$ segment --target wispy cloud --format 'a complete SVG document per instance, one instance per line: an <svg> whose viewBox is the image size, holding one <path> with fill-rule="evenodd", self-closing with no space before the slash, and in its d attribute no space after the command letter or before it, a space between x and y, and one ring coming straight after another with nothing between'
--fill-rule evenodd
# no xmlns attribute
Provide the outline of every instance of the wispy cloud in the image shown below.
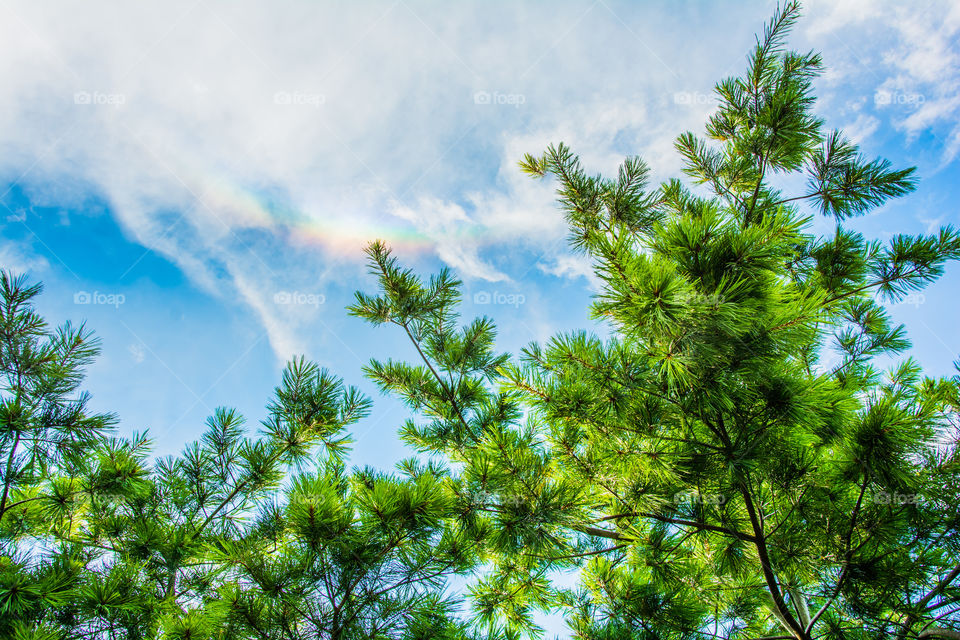
<svg viewBox="0 0 960 640"><path fill-rule="evenodd" d="M817 0L811 3L811 19L806 32L817 42L842 42L835 53L843 59L830 75L840 88L848 88L851 80L862 78L872 87L875 112L886 117L907 136L908 142L923 134L934 135L940 147L941 167L953 161L960 150L960 49L960 5L946 0L905 4L869 2L865 0L837 3ZM854 128L861 129L865 123L861 120ZM872 134L875 125L867 129Z"/></svg>
<svg viewBox="0 0 960 640"><path fill-rule="evenodd" d="M611 171L628 154L641 153L651 164L657 179L675 176L681 164L671 145L678 131L701 128L714 80L740 70L744 49L773 5L766 1L716 12L693 12L615 2L575 1L546 5L424 4L398 0L390 4L264 3L184 0L158 4L89 2L81 5L11 2L0 7L0 81L10 99L0 106L0 172L8 181L67 184L77 209L91 191L103 196L128 236L177 265L197 287L247 308L267 330L272 347L281 360L304 348L303 332L318 312L310 305L277 305L280 293L323 294L327 282L360 274L362 244L379 236L411 256L436 257L468 279L504 281L534 269L577 279L586 269L565 251L563 218L553 205L552 186L521 175L515 164L524 154L563 140L580 152L589 171ZM957 78L950 38L956 34L957 10L952 11L927 42L935 12L896 25L904 55L884 60L902 76L915 76L929 100L897 121L910 132L957 116L942 77ZM812 31L834 29L858 14L815 5ZM866 115L854 121L860 136L870 136L877 124ZM936 59L940 75L913 73ZM957 142L955 131L943 154L952 158ZM27 260L6 250L11 262Z"/></svg>

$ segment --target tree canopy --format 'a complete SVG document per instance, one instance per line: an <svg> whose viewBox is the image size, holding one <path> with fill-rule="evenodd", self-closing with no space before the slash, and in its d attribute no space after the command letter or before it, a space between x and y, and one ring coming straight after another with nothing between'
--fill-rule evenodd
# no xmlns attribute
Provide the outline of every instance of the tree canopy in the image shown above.
<svg viewBox="0 0 960 640"><path fill-rule="evenodd" d="M705 137L686 132L675 143L685 162L685 177L652 186L649 167L638 157L627 158L613 177L591 174L563 143L522 159L521 168L535 179L554 179L573 249L589 258L602 285L590 309L600 328L560 334L513 355L498 352L492 319L460 319L461 282L447 269L426 279L402 265L383 241L366 249L376 291L358 292L349 313L409 340L418 360L371 359L364 372L380 389L403 400L412 412L399 436L418 453L391 473L347 467L348 428L367 414L370 400L306 359L291 361L255 436L232 409L216 410L200 439L175 458L151 459L147 435L117 439L112 416L89 414L79 383L98 347L84 327L49 330L30 305L39 288L6 273L2 280L0 352L4 378L0 408L0 636L20 638L462 638L538 636L537 614L559 610L576 638L587 640L719 638L960 638L960 377L932 378L903 353L909 346L904 327L893 325L884 306L931 284L960 253L960 234L948 226L933 235L897 235L882 243L846 226L916 187L915 171L870 158L815 114L812 85L823 66L819 55L788 50L786 37L799 16L799 4L787 1L763 30L741 76L720 80ZM834 220L832 234L813 234L814 215Z"/></svg>

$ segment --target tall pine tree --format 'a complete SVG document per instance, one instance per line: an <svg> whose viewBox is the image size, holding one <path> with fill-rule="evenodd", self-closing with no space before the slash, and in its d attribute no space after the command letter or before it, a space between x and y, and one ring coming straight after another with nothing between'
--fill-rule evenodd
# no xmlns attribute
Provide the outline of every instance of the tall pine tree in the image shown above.
<svg viewBox="0 0 960 640"><path fill-rule="evenodd" d="M573 247L590 258L603 285L592 310L613 335L605 340L583 330L529 346L515 359L495 351L495 325L485 317L460 326L460 283L446 270L425 282L376 242L367 251L380 291L358 295L350 313L398 332L416 349L416 363L373 359L366 372L385 391L399 395L419 416L401 427L402 438L432 459L403 461L395 474L346 467L347 429L368 412L369 400L311 362L299 358L287 366L258 434L250 433L235 410L217 409L200 438L175 458L153 459L148 436L115 437L112 416L92 413L80 388L84 368L96 354L96 340L82 327L48 328L31 304L40 289L6 273L0 279L0 636L27 640L75 638L192 638L309 639L514 637L537 633L537 611L560 609L577 638L960 638L960 550L957 503L960 486L960 378L929 379L910 358L881 371L909 346L902 328L892 325L883 306L932 283L960 253L960 236L949 227L932 236L896 236L883 244L850 230L846 222L914 189L913 172L870 159L813 114L812 81L821 70L820 56L790 52L784 42L800 11L791 1L779 9L750 56L745 74L718 83L719 107L707 124L707 139L684 133L676 142L689 178L650 187L645 163L628 158L615 178L588 175L571 150L560 144L521 163L532 176L555 178ZM473 571L478 577L468 586L475 624L460 620L446 581ZM814 214L835 219L835 231L823 238L810 233ZM782 193L789 176L806 177L805 191ZM576 571L578 586L563 588L557 574Z"/></svg>
<svg viewBox="0 0 960 640"><path fill-rule="evenodd" d="M0 416L3 490L0 509L0 637L21 640L103 639L346 640L392 637L466 640L476 637L457 613L457 602L444 592L449 577L469 571L477 562L476 543L461 536L448 524L456 514L441 470L408 460L397 475L345 467L350 439L345 429L368 413L369 399L302 357L287 366L258 435L250 435L235 410L219 409L207 420L206 431L177 457L153 459L146 433L120 439L111 430L113 417L88 412L88 395L78 392L85 365L96 355L97 342L83 327L49 330L31 303L41 288L4 272L0 281L0 350L4 383Z"/></svg>
<svg viewBox="0 0 960 640"><path fill-rule="evenodd" d="M535 633L534 612L559 607L577 638L789 638L960 637L960 588L958 379L930 379L912 359L881 371L878 367L909 347L903 328L892 325L884 306L924 287L960 256L960 235L949 226L930 236L897 235L884 243L852 231L845 223L915 189L914 171L863 157L856 146L815 115L811 83L822 70L820 55L786 50L786 36L800 15L797 2L780 7L749 56L745 74L716 84L719 107L706 124L706 140L687 132L677 139L687 178L649 187L647 164L628 158L614 178L589 175L566 145L524 159L521 168L536 177L555 177L573 248L589 257L602 284L591 311L614 335L605 341L584 330L528 346L516 362L494 351L495 328L489 318L458 326L459 283L446 271L426 282L401 266L381 242L367 250L380 292L358 295L351 312L373 323L392 325L416 347L417 363L373 360L366 371L383 389L398 395L422 417L401 429L406 442L446 463L461 516L460 531L480 544L491 569L470 588L477 621L510 634ZM579 587L561 589L551 578L560 570L579 570ZM810 232L814 214L835 220L834 232L822 238ZM798 194L780 190L795 175L807 180Z"/></svg>

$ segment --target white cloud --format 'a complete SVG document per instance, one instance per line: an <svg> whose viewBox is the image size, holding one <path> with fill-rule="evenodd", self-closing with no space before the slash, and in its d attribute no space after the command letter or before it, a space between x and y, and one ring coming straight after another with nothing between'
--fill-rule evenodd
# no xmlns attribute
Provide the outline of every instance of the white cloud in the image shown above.
<svg viewBox="0 0 960 640"><path fill-rule="evenodd" d="M842 127L847 138L856 143L860 144L871 137L876 132L880 125L880 120L874 116L861 113L850 123Z"/></svg>
<svg viewBox="0 0 960 640"><path fill-rule="evenodd" d="M850 82L859 79L873 87L876 112L886 116L906 134L908 142L925 132L939 139L941 150L941 167L953 161L960 150L960 52L956 44L960 36L960 4L946 0L940 0L922 5L869 2L865 0L838 3L818 0L811 3L811 19L806 32L817 45L841 42L829 63L835 67L829 79L841 90L849 92Z"/></svg>
<svg viewBox="0 0 960 640"><path fill-rule="evenodd" d="M601 290L602 281L595 274L592 261L589 257L572 254L557 255L550 262L541 262L537 267L545 273L559 277L574 278L584 277L589 284L590 290L596 293Z"/></svg>
<svg viewBox="0 0 960 640"><path fill-rule="evenodd" d="M0 241L0 267L10 271L15 274L34 273L46 271L49 267L48 261L44 258L32 252L24 250L23 246L10 242L4 241Z"/></svg>
<svg viewBox="0 0 960 640"><path fill-rule="evenodd" d="M11 180L56 181L103 195L128 236L175 263L197 287L245 306L261 321L279 358L305 348L305 329L316 315L310 308L276 307L272 297L279 291L316 291L331 279L358 276L363 243L379 237L394 245L403 258L435 256L467 277L502 282L535 267L574 278L585 273L564 247L565 225L554 203L553 185L523 176L515 165L525 152L539 153L548 143L564 141L581 154L587 171L612 173L625 155L639 153L652 165L655 180L676 176L681 164L671 143L682 130L701 131L715 80L740 70L744 52L773 8L769 1L695 15L663 6L608 2L564 2L547 5L415 4L401 0L390 5L297 3L283 4L183 0L157 4L96 2L40 4L23 0L0 7L0 85L11 98L0 106L0 173ZM491 94L488 105L475 101L479 90ZM862 120L863 136L872 133L870 120Z"/></svg>
<svg viewBox="0 0 960 640"><path fill-rule="evenodd" d="M133 343L128 346L128 352L135 363L139 364L145 361L146 355L146 351L144 345L138 342L137 343Z"/></svg>

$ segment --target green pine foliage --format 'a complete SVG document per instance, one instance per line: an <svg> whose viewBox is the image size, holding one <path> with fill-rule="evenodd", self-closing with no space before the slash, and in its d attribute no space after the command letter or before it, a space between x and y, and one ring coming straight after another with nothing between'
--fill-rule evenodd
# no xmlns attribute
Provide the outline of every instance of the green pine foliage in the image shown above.
<svg viewBox="0 0 960 640"><path fill-rule="evenodd" d="M591 259L602 286L591 311L613 334L605 341L585 331L560 335L509 360L494 349L495 328L488 318L458 327L459 284L445 271L426 284L402 267L381 243L367 252L380 294L359 294L351 312L373 323L397 325L417 349L417 363L371 361L367 374L421 415L401 430L407 443L446 465L464 510L463 533L481 544L489 569L469 590L477 622L513 634L537 634L535 610L563 610L576 638L790 638L957 637L960 590L958 379L929 379L911 359L882 372L881 368L910 346L902 327L893 326L883 306L933 282L960 253L960 234L948 226L933 236L896 236L886 243L865 238L843 224L915 189L914 172L862 157L857 147L813 114L812 80L823 70L819 54L790 52L784 45L800 8L790 1L779 9L748 58L745 74L718 83L719 107L706 124L706 139L687 132L676 140L688 180L650 186L645 162L627 159L614 179L591 175L562 143L520 163L534 177L553 177L570 230L570 245ZM819 238L810 232L813 214L836 219L834 234ZM561 570L579 570L579 587L562 589L550 578ZM786 176L806 176L807 190L797 195L781 193Z"/></svg>
<svg viewBox="0 0 960 640"><path fill-rule="evenodd" d="M960 377L932 378L904 354L910 342L884 308L935 281L960 253L960 235L950 226L931 236L898 235L883 243L855 232L847 222L915 189L914 172L871 159L815 115L812 86L823 65L817 53L794 53L785 46L800 6L788 1L767 25L740 76L717 83L719 104L702 137L688 132L676 139L687 177L651 186L649 168L640 158L627 158L614 178L588 174L573 151L560 143L520 163L532 177L554 179L574 250L589 258L602 285L591 310L605 331L561 333L514 356L496 351L496 327L489 318L460 319L461 283L446 269L425 281L377 241L366 250L377 291L357 294L349 313L404 337L416 360L371 359L364 373L382 390L403 400L415 416L400 427L400 437L418 453L391 473L348 466L349 428L368 414L370 399L305 358L290 362L256 431L234 409L216 409L199 438L175 457L155 458L147 433L117 437L114 416L94 413L80 384L98 344L84 327L49 328L32 305L41 288L3 271L0 284L0 638L32 639L469 640L541 636L537 615L558 611L581 640L960 638ZM822 238L811 231L815 215L832 218L836 229Z"/></svg>
<svg viewBox="0 0 960 640"><path fill-rule="evenodd" d="M87 413L87 395L77 392L85 366L96 353L96 341L83 329L48 330L30 303L40 288L4 273L2 279L3 436L4 488L0 524L0 637L22 639L236 639L281 640L387 638L467 640L475 637L445 587L449 577L469 571L478 562L474 544L451 527L456 508L442 471L409 460L397 475L345 467L350 438L345 430L368 413L370 401L356 390L302 357L288 364L258 435L250 436L240 415L231 409L216 409L199 440L188 445L180 456L153 460L146 433L118 439L110 429L113 417Z"/></svg>

